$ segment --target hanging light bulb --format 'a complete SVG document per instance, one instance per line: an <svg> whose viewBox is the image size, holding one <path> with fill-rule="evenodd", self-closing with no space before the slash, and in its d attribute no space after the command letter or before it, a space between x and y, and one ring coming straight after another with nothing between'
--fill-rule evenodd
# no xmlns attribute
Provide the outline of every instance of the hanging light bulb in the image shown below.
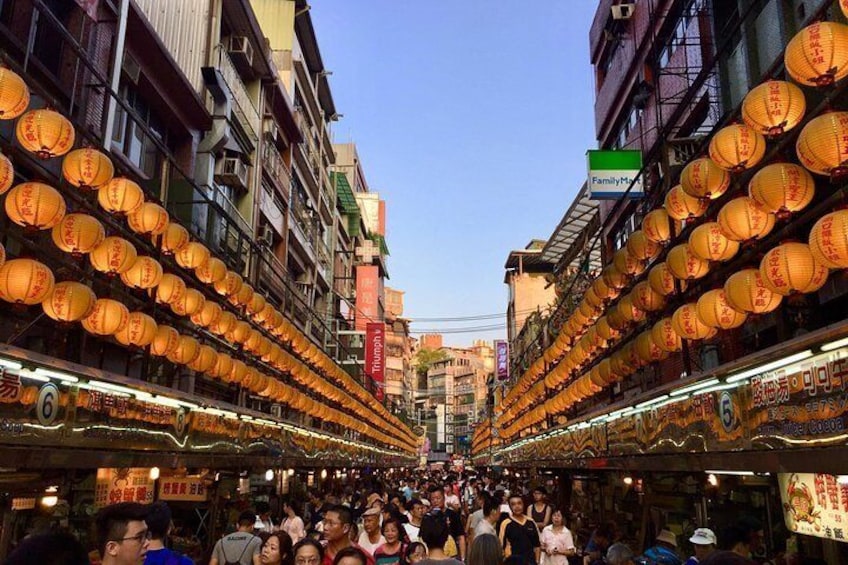
<svg viewBox="0 0 848 565"><path fill-rule="evenodd" d="M149 472L149 478L154 481L160 478L160 469L157 467L152 467Z"/></svg>
<svg viewBox="0 0 848 565"><path fill-rule="evenodd" d="M269 468L265 473L265 480L268 481L272 481L274 478L274 470Z"/></svg>

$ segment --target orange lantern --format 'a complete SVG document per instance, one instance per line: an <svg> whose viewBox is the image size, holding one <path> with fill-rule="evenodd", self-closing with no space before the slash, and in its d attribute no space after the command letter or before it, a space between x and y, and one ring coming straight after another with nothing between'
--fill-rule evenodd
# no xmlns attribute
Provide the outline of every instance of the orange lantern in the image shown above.
<svg viewBox="0 0 848 565"><path fill-rule="evenodd" d="M661 262L652 268L648 276L648 282L653 290L663 296L667 296L676 294L675 279L665 262ZM685 282L681 281L681 289L685 289Z"/></svg>
<svg viewBox="0 0 848 565"><path fill-rule="evenodd" d="M201 345L199 349L199 353L194 361L188 364L189 368L195 371L204 373L210 370L216 365L218 354L215 349L207 345Z"/></svg>
<svg viewBox="0 0 848 565"><path fill-rule="evenodd" d="M166 358L173 363L183 365L187 365L193 362L200 354L200 344L196 339L189 336L180 335L178 344L171 354Z"/></svg>
<svg viewBox="0 0 848 565"><path fill-rule="evenodd" d="M806 108L806 103L804 95L800 88L789 82L774 80L770 80L750 90L742 103L742 117L745 123L759 133L772 137L777 136L797 126L803 118Z"/></svg>
<svg viewBox="0 0 848 565"><path fill-rule="evenodd" d="M112 276L128 271L133 265L137 258L137 253L135 247L128 241L122 238L114 236L111 236L104 239L102 243L92 250L89 256L90 261L93 267L97 270Z"/></svg>
<svg viewBox="0 0 848 565"><path fill-rule="evenodd" d="M262 326L269 330L269 326L268 322L272 320L275 310L272 304L267 303L263 309L260 312L253 316L253 319L258 323L264 325Z"/></svg>
<svg viewBox="0 0 848 565"><path fill-rule="evenodd" d="M206 300L200 310L191 316L192 321L197 325L205 328L217 323L222 314L222 309L218 304L211 300Z"/></svg>
<svg viewBox="0 0 848 565"><path fill-rule="evenodd" d="M787 44L784 54L784 62L787 73L796 81L802 84L812 86L827 86L841 79L848 74L848 26L837 23L823 21L814 23L799 31Z"/></svg>
<svg viewBox="0 0 848 565"><path fill-rule="evenodd" d="M195 269L195 274L202 283L214 285L225 278L227 274L227 268L223 261L214 257L210 257L207 261Z"/></svg>
<svg viewBox="0 0 848 565"><path fill-rule="evenodd" d="M253 331L249 323L240 319L234 325L227 335L227 339L232 342L240 344L244 344L250 336L250 332Z"/></svg>
<svg viewBox="0 0 848 565"><path fill-rule="evenodd" d="M101 207L105 210L112 213L124 215L129 214L140 208L144 203L144 196L143 191L139 185L130 179L123 177L116 177L103 186L98 191L98 201Z"/></svg>
<svg viewBox="0 0 848 565"><path fill-rule="evenodd" d="M150 345L150 353L157 356L166 357L170 355L179 345L180 334L172 327L164 325L158 325L154 338Z"/></svg>
<svg viewBox="0 0 848 565"><path fill-rule="evenodd" d="M31 259L16 259L5 262L0 269L0 299L15 304L31 305L40 303L48 297L54 286L55 281L52 271L42 263Z"/></svg>
<svg viewBox="0 0 848 565"><path fill-rule="evenodd" d="M832 180L836 181L848 174L848 161L845 157L848 153L848 112L828 112L809 121L801 131L796 142L796 153L801 164L808 170L816 174L830 176Z"/></svg>
<svg viewBox="0 0 848 565"><path fill-rule="evenodd" d="M64 157L62 167L63 177L71 184L85 190L97 189L109 182L114 177L114 168L110 159L103 153L91 147L73 150Z"/></svg>
<svg viewBox="0 0 848 565"><path fill-rule="evenodd" d="M112 335L121 330L127 325L129 317L129 312L126 306L115 300L103 298L96 300L92 311L87 317L82 320L82 325L85 330L95 335L102 336L107 336Z"/></svg>
<svg viewBox="0 0 848 565"><path fill-rule="evenodd" d="M18 74L7 68L0 67L0 119L5 120L10 120L16 118L24 113L29 105L30 101L30 94L27 86L24 80Z"/></svg>
<svg viewBox="0 0 848 565"><path fill-rule="evenodd" d="M666 196L664 202L664 206L668 216L676 220L683 221L702 216L708 210L708 200L696 198L684 192L681 186L678 185L670 189Z"/></svg>
<svg viewBox="0 0 848 565"><path fill-rule="evenodd" d="M681 338L689 340L699 340L712 338L718 331L704 322L697 316L697 303L687 303L676 309L672 317L672 324L674 329Z"/></svg>
<svg viewBox="0 0 848 565"><path fill-rule="evenodd" d="M641 224L642 230L647 238L652 241L659 244L664 244L671 240L671 225L668 213L665 208L658 208L646 214L643 219Z"/></svg>
<svg viewBox="0 0 848 565"><path fill-rule="evenodd" d="M693 160L683 169L680 179L680 186L686 194L699 199L716 199L723 195L730 186L731 178L730 173L719 166L709 158L704 157Z"/></svg>
<svg viewBox="0 0 848 565"><path fill-rule="evenodd" d="M725 330L735 328L740 326L747 320L747 314L732 307L727 300L724 289L716 289L707 292L698 299L697 306L697 313L701 321L709 327Z"/></svg>
<svg viewBox="0 0 848 565"><path fill-rule="evenodd" d="M626 247L624 247L615 252L613 259L613 264L618 271L627 275L635 276L644 271L645 267L642 263L630 254Z"/></svg>
<svg viewBox="0 0 848 565"><path fill-rule="evenodd" d="M676 278L683 280L694 280L704 277L709 271L709 263L698 257L691 252L688 244L680 244L671 249L667 255L666 264L671 274Z"/></svg>
<svg viewBox="0 0 848 565"><path fill-rule="evenodd" d="M151 344L156 337L158 329L158 326L152 317L141 312L130 312L127 323L124 328L114 334L115 339L120 343L126 346L133 346L141 348L145 347Z"/></svg>
<svg viewBox="0 0 848 565"><path fill-rule="evenodd" d="M753 199L748 197L741 197L728 201L718 213L718 222L725 235L730 239L736 241L746 241L754 239L759 239L770 233L775 224L775 216L767 211Z"/></svg>
<svg viewBox="0 0 848 565"><path fill-rule="evenodd" d="M255 315L262 311L267 303L266 299L262 295L258 293L254 293L250 301L247 306L248 311L251 315Z"/></svg>
<svg viewBox="0 0 848 565"><path fill-rule="evenodd" d="M650 328L637 336L634 342L634 348L637 356L645 364L656 362L665 359L669 354L659 347L653 338L653 333Z"/></svg>
<svg viewBox="0 0 848 565"><path fill-rule="evenodd" d="M76 322L90 315L94 307L97 298L91 288L78 282L62 282L55 284L52 291L41 304L45 314L54 320L65 323Z"/></svg>
<svg viewBox="0 0 848 565"><path fill-rule="evenodd" d="M595 293L594 289L590 286L584 294L584 299L589 305L593 307L598 308L603 304L603 300Z"/></svg>
<svg viewBox="0 0 848 565"><path fill-rule="evenodd" d="M767 252L760 263L760 274L766 287L780 295L787 296L794 292L809 293L819 290L827 280L829 272L827 267L818 263L807 244L794 242L790 242L779 245Z"/></svg>
<svg viewBox="0 0 848 565"><path fill-rule="evenodd" d="M766 286L758 269L749 268L735 273L726 280L724 287L725 294L728 304L733 308L743 312L759 314L770 312L776 309L780 304L783 297Z"/></svg>
<svg viewBox="0 0 848 565"><path fill-rule="evenodd" d="M72 213L64 216L52 230L52 239L55 245L61 250L77 257L90 252L103 242L105 238L105 231L101 223L94 217L86 214Z"/></svg>
<svg viewBox="0 0 848 565"><path fill-rule="evenodd" d="M645 312L636 306L635 307L633 292L622 297L617 304L618 313L624 318L626 322L641 322L645 317Z"/></svg>
<svg viewBox="0 0 848 565"><path fill-rule="evenodd" d="M214 284L215 291L221 295L230 297L237 294L241 289L244 284L242 277L238 274L232 271L228 271L222 280Z"/></svg>
<svg viewBox="0 0 848 565"><path fill-rule="evenodd" d="M599 276L592 282L591 287L600 300L606 300L615 296L617 296L618 292L610 287L604 280L602 276Z"/></svg>
<svg viewBox="0 0 848 565"><path fill-rule="evenodd" d="M785 217L804 208L812 201L815 190L815 181L808 171L799 165L788 163L775 163L764 167L755 174L750 181L748 188L749 196L768 212L776 214L780 217Z"/></svg>
<svg viewBox="0 0 848 565"><path fill-rule="evenodd" d="M640 230L635 230L629 237L627 241L626 247L629 253L635 258L640 261L648 261L653 259L660 253L661 249L660 245L648 238L644 231Z"/></svg>
<svg viewBox="0 0 848 565"><path fill-rule="evenodd" d="M603 281L612 289L622 289L627 283L627 276L621 272L613 265L609 265L603 269L602 274Z"/></svg>
<svg viewBox="0 0 848 565"><path fill-rule="evenodd" d="M222 312L217 321L213 322L209 325L209 330L213 333L220 336L224 336L233 328L236 323L236 319L235 315L227 311L222 311ZM207 301L208 304L213 302Z"/></svg>
<svg viewBox="0 0 848 565"><path fill-rule="evenodd" d="M63 155L69 152L73 146L75 138L75 132L73 126L69 120L59 113L48 109L29 110L19 118L16 127L16 137L23 148L35 154L40 158L45 159Z"/></svg>
<svg viewBox="0 0 848 565"><path fill-rule="evenodd" d="M175 258L178 264L183 267L189 269L195 269L205 263L210 257L210 252L208 248L202 244L197 242L190 242L179 249L175 254Z"/></svg>
<svg viewBox="0 0 848 565"><path fill-rule="evenodd" d="M613 329L610 325L607 316L603 316L596 321L597 335L605 341L611 341L617 339L619 332Z"/></svg>
<svg viewBox="0 0 848 565"><path fill-rule="evenodd" d="M160 248L165 255L173 255L181 248L189 242L189 233L183 226L173 222L169 222L161 237Z"/></svg>
<svg viewBox="0 0 848 565"><path fill-rule="evenodd" d="M160 284L163 276L163 270L161 264L156 260L148 256L138 256L129 269L121 274L121 280L128 286L132 288L148 290L153 288Z"/></svg>
<svg viewBox="0 0 848 565"><path fill-rule="evenodd" d="M848 18L848 0L839 0L839 6L841 10L844 17Z"/></svg>
<svg viewBox="0 0 848 565"><path fill-rule="evenodd" d="M181 278L174 274L166 273L162 277L156 291L156 301L161 304L169 304L178 300L187 290L185 282Z"/></svg>
<svg viewBox="0 0 848 565"><path fill-rule="evenodd" d="M733 124L719 130L712 138L709 145L709 156L721 168L734 172L739 172L753 167L762 160L765 153L766 145L765 138L751 127L745 124Z"/></svg>
<svg viewBox="0 0 848 565"><path fill-rule="evenodd" d="M619 331L625 328L628 322L624 317L617 306L615 306L608 309L606 317L607 322L612 330Z"/></svg>
<svg viewBox="0 0 848 565"><path fill-rule="evenodd" d="M848 268L848 210L839 210L822 216L812 228L809 238L810 251L818 263L828 268L839 269Z"/></svg>
<svg viewBox="0 0 848 565"><path fill-rule="evenodd" d="M169 214L163 207L151 202L146 202L137 209L127 214L128 226L135 232L144 235L160 235L166 230L169 223Z"/></svg>
<svg viewBox="0 0 848 565"><path fill-rule="evenodd" d="M584 299L580 303L578 307L578 311L591 321L594 321L598 317L600 313L599 308L590 304Z"/></svg>
<svg viewBox="0 0 848 565"><path fill-rule="evenodd" d="M671 353L678 351L682 348L681 336L675 330L670 317L665 317L654 325L651 330L651 334L654 341L659 348L666 352Z"/></svg>
<svg viewBox="0 0 848 565"><path fill-rule="evenodd" d="M249 304L253 298L254 294L254 291L252 286L248 284L243 284L238 292L233 296L228 297L232 303L237 306L243 306Z"/></svg>
<svg viewBox="0 0 848 565"><path fill-rule="evenodd" d="M227 377L232 371L234 361L232 357L226 354L219 353L216 359L216 362L214 366L209 372L210 375L216 378L223 379Z"/></svg>
<svg viewBox="0 0 848 565"><path fill-rule="evenodd" d="M694 256L705 261L726 261L731 259L738 253L740 245L737 241L732 240L727 237L717 222L707 222L696 227L691 233L689 239L689 249Z"/></svg>
<svg viewBox="0 0 848 565"><path fill-rule="evenodd" d="M663 296L652 289L647 281L642 281L634 286L631 296L634 306L645 311L656 311L662 309L665 305L665 301Z"/></svg>
<svg viewBox="0 0 848 565"><path fill-rule="evenodd" d="M0 195L6 193L11 187L14 182L14 168L11 162L4 154L0 153ZM2 71L1 67L0 71Z"/></svg>
<svg viewBox="0 0 848 565"><path fill-rule="evenodd" d="M52 228L58 224L64 216L66 211L66 203L58 191L52 187L40 182L25 182L13 187L7 194L5 204L5 210L10 220L19 225L30 230L42 230Z"/></svg>
<svg viewBox="0 0 848 565"><path fill-rule="evenodd" d="M197 290L192 288L188 288L180 297L175 300L170 302L169 304L173 312L181 316L191 316L200 311L205 303L205 297Z"/></svg>

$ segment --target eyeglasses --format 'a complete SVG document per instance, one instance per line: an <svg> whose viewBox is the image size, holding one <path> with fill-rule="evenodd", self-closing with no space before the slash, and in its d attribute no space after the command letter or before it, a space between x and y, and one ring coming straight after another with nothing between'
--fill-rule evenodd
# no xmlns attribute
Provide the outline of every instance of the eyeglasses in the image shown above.
<svg viewBox="0 0 848 565"><path fill-rule="evenodd" d="M126 541L133 540L137 542L142 543L151 539L152 535L148 528L141 531L137 534L133 536L129 537L114 539L109 541L121 542Z"/></svg>
<svg viewBox="0 0 848 565"><path fill-rule="evenodd" d="M320 562L319 556L311 556L309 557L296 557L294 562L298 565L312 565L316 564Z"/></svg>

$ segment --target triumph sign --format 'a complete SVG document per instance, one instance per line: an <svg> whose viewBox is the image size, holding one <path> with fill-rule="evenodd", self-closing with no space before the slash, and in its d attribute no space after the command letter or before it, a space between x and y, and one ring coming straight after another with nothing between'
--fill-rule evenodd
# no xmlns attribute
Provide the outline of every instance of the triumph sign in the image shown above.
<svg viewBox="0 0 848 565"><path fill-rule="evenodd" d="M384 353L385 343L385 325L381 322L376 323L367 323L366 328L365 353L365 371L373 380L376 386L376 398L381 401L384 399L385 379L385 361Z"/></svg>

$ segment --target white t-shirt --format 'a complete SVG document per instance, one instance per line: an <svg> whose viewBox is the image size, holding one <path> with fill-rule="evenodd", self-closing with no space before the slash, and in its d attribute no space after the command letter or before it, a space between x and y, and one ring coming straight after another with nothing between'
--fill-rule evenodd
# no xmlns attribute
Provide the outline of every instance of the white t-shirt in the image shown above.
<svg viewBox="0 0 848 565"><path fill-rule="evenodd" d="M553 530L553 525L548 525L543 529L540 537L540 541L543 548L551 549L555 548L560 552L575 548L572 533L564 526L561 531L556 533ZM561 554L552 555L545 552L545 561L546 565L568 565L568 560L566 556Z"/></svg>
<svg viewBox="0 0 848 565"><path fill-rule="evenodd" d="M482 518L477 524L474 529L474 535L475 539L482 535L489 534L497 537L497 533L494 528L488 520Z"/></svg>
<svg viewBox="0 0 848 565"><path fill-rule="evenodd" d="M305 537L304 521L299 516L294 516L293 518L285 518L279 528L289 535L293 544L296 543Z"/></svg>
<svg viewBox="0 0 848 565"><path fill-rule="evenodd" d="M358 545L362 547L366 551L370 553L373 558L375 550L380 546L386 543L385 539L381 534L377 543L371 543L367 532L363 531L359 536Z"/></svg>
<svg viewBox="0 0 848 565"><path fill-rule="evenodd" d="M461 502L459 498L456 494L446 494L445 499L445 506L452 508L457 509L461 507Z"/></svg>
<svg viewBox="0 0 848 565"><path fill-rule="evenodd" d="M410 522L403 524L404 528L406 532L410 542L414 542L419 541L420 526L416 526Z"/></svg>

